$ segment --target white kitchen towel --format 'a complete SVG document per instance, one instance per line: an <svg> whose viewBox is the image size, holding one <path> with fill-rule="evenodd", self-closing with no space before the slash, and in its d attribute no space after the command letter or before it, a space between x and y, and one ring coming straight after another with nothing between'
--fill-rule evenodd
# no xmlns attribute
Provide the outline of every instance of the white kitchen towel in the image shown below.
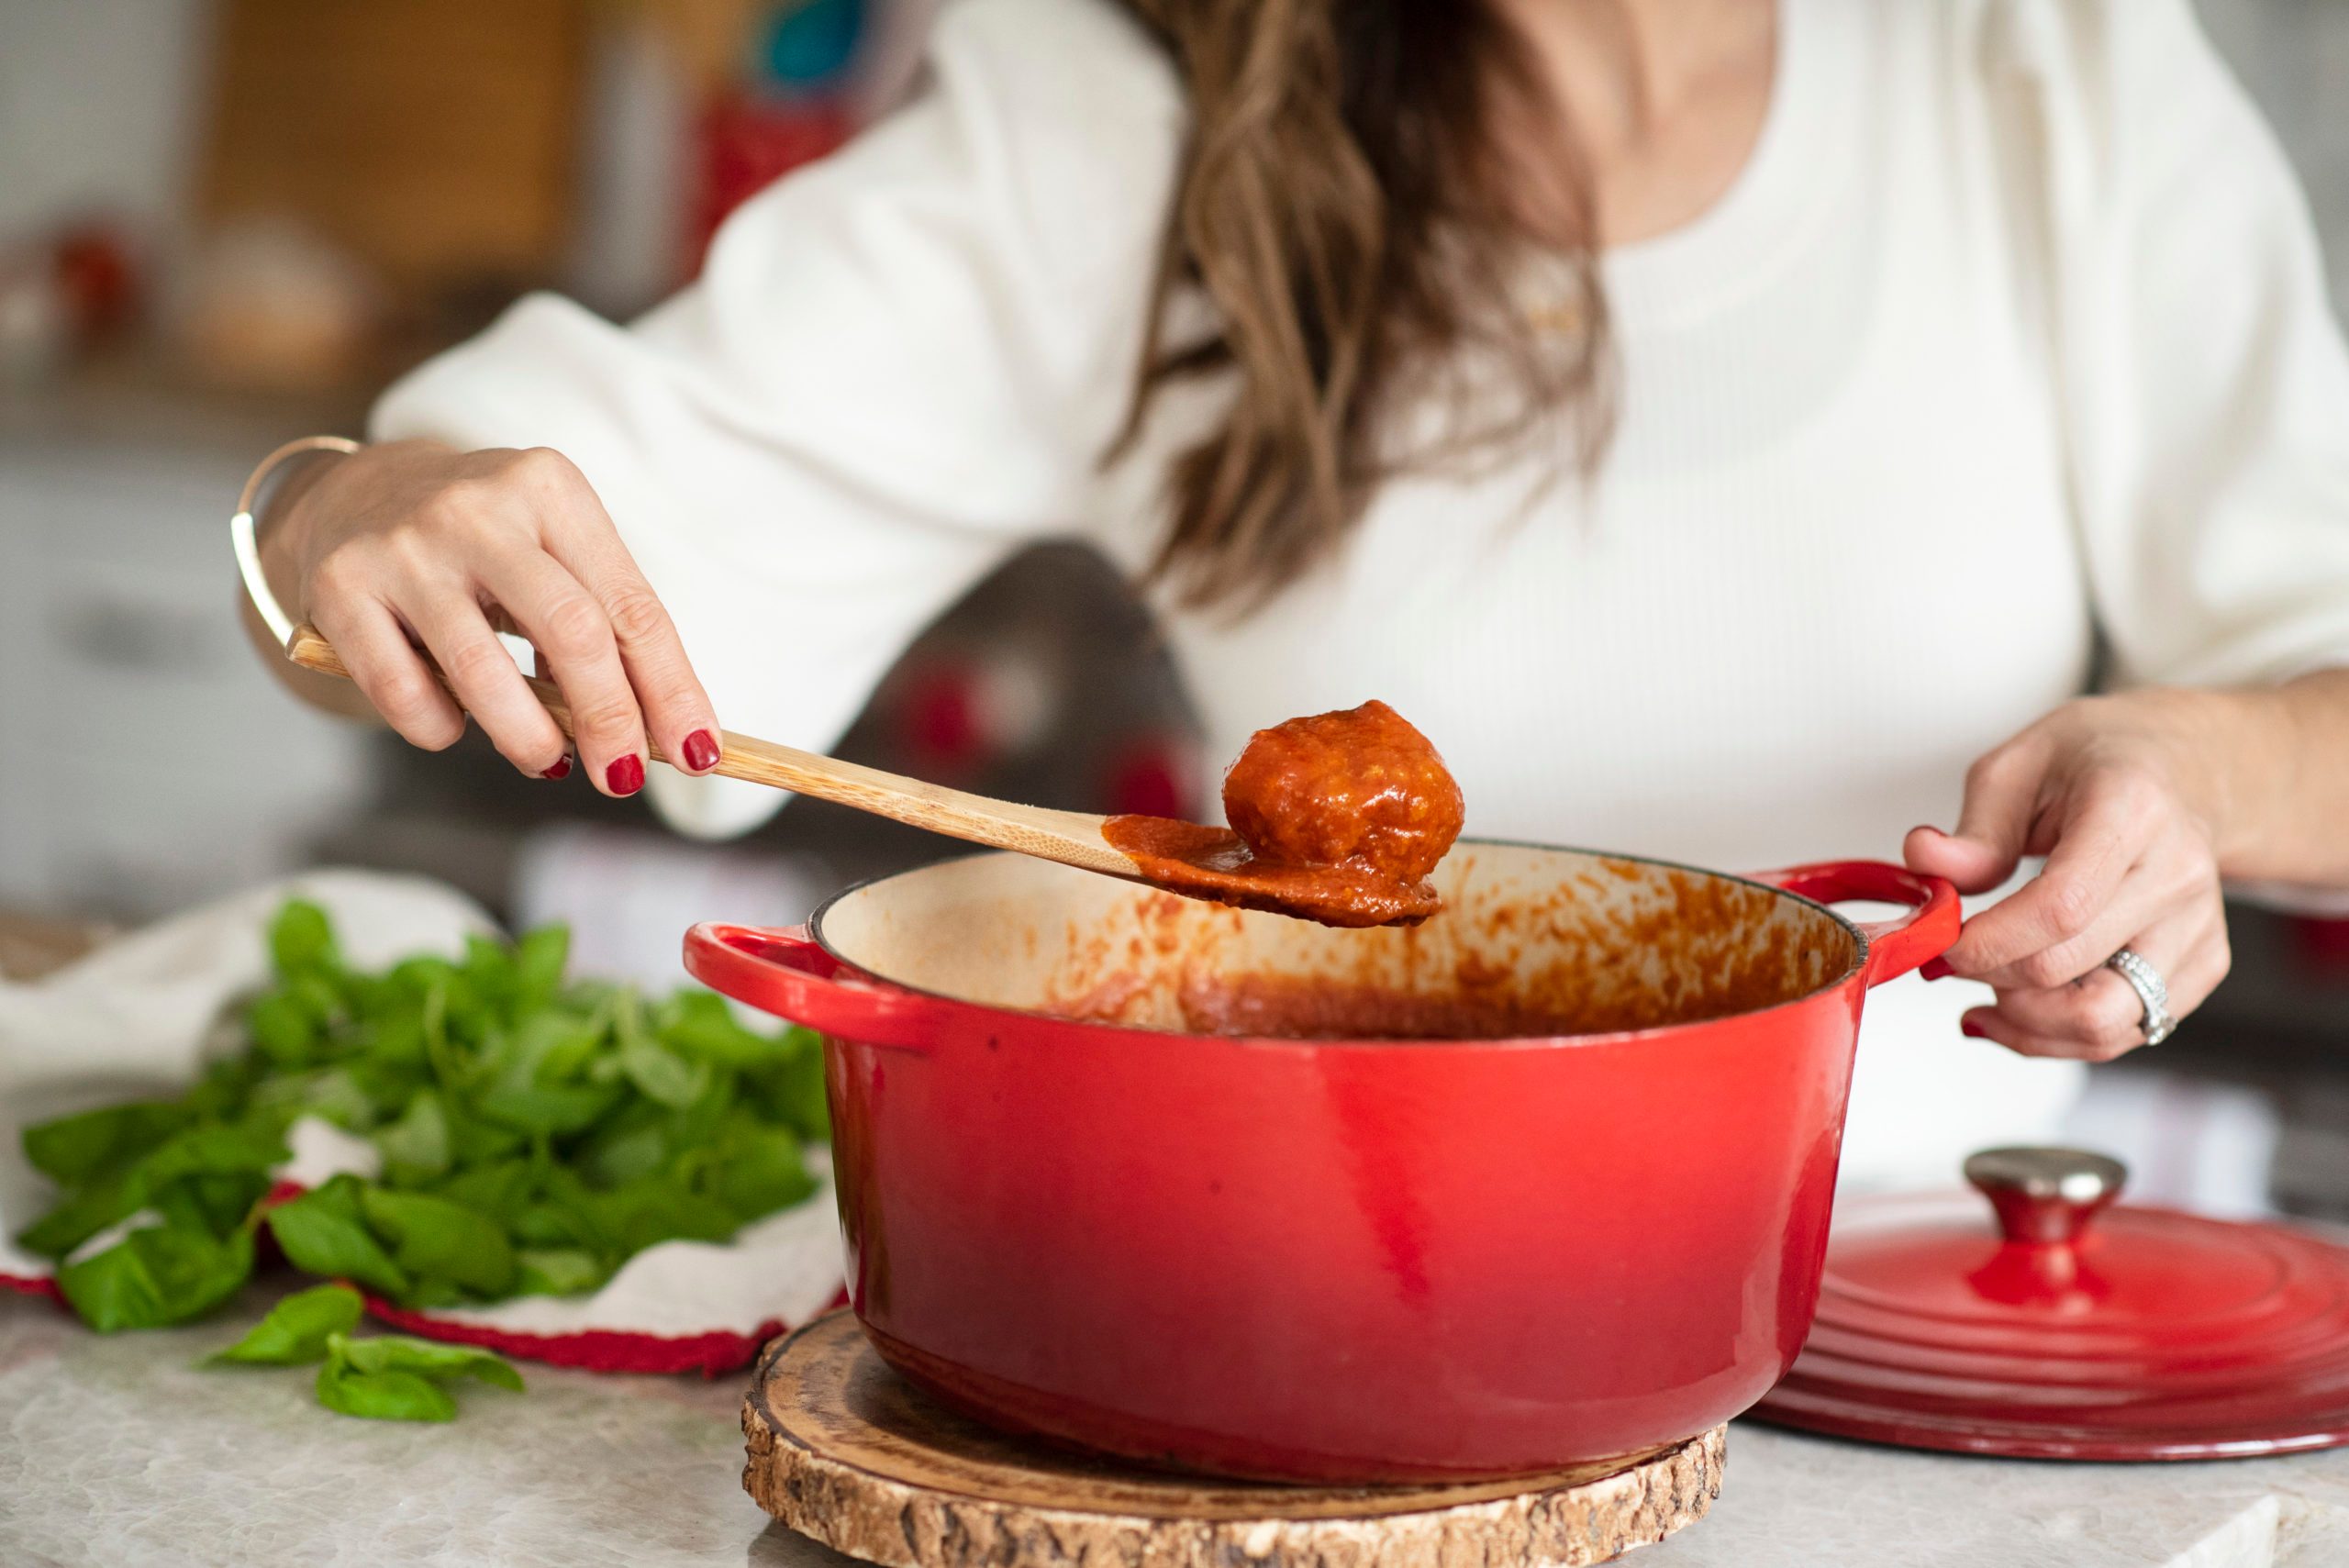
<svg viewBox="0 0 2349 1568"><path fill-rule="evenodd" d="M113 941L76 962L32 983L0 983L0 1282L36 1287L51 1273L48 1261L21 1252L10 1240L54 1202L54 1189L23 1157L19 1135L27 1125L128 1098L176 1095L216 1054L239 1043L222 1023L233 1001L268 983L267 921L288 896L309 897L327 909L353 965L378 969L417 953L462 954L465 937L497 929L478 906L452 890L427 880L354 871L322 871L248 891ZM841 1295L841 1257L828 1170L812 1198L746 1228L729 1244L669 1241L637 1253L600 1291L580 1298L529 1297L485 1307L413 1313L371 1300L375 1315L414 1332L484 1344L543 1360L612 1370L719 1372L746 1362L763 1339L819 1312ZM291 1161L276 1173L288 1187L312 1185L342 1170L373 1174L373 1145L307 1118L290 1133Z"/></svg>

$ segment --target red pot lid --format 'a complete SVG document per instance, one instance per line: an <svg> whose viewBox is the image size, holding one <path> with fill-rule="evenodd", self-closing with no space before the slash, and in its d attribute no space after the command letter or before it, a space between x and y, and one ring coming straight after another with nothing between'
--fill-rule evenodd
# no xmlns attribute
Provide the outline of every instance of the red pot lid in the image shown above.
<svg viewBox="0 0 2349 1568"><path fill-rule="evenodd" d="M1963 1193L1856 1201L1836 1214L1816 1321L1799 1359L1753 1414L1779 1425L1906 1446L2017 1456L2099 1460L2191 1459L2265 1454L2349 1444L2349 1249L2279 1227L2210 1219L2164 1209L2111 1207L2127 1173L2118 1161L2061 1149L1998 1149L1972 1156L1964 1173L1984 1198Z"/></svg>

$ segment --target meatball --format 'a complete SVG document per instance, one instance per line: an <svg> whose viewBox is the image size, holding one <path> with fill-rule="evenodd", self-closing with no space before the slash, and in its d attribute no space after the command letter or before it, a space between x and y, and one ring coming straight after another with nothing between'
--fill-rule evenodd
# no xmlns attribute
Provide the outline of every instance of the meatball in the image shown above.
<svg viewBox="0 0 2349 1568"><path fill-rule="evenodd" d="M1255 734L1224 777L1223 799L1228 823L1256 855L1270 862L1328 866L1350 862L1404 882L1427 876L1457 838L1464 820L1463 794L1434 748L1416 728L1383 702L1372 700L1353 709L1288 720Z"/></svg>

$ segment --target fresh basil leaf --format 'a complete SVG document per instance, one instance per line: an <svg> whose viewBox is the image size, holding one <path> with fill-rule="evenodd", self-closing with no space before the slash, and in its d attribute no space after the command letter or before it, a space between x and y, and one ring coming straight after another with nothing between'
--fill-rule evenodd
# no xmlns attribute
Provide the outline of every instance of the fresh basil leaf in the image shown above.
<svg viewBox="0 0 2349 1568"><path fill-rule="evenodd" d="M389 1240L395 1261L417 1281L445 1280L484 1296L497 1296L510 1289L515 1274L514 1252L502 1227L489 1218L440 1196L367 1186L360 1190L361 1206L371 1227Z"/></svg>
<svg viewBox="0 0 2349 1568"><path fill-rule="evenodd" d="M430 1311L462 1305L472 1299L464 1289L450 1279L432 1278L419 1280L399 1299L399 1305L410 1310Z"/></svg>
<svg viewBox="0 0 2349 1568"><path fill-rule="evenodd" d="M282 1140L265 1127L215 1125L184 1128L113 1176L83 1187L19 1235L19 1243L31 1252L54 1258L64 1256L104 1229L154 1203L182 1223L219 1237L238 1226L266 1183L266 1172L288 1157ZM188 1177L231 1176L249 1179L183 1186ZM81 1153L95 1145L83 1142Z"/></svg>
<svg viewBox="0 0 2349 1568"><path fill-rule="evenodd" d="M527 1159L502 1157L451 1174L431 1189L437 1195L509 1227L533 1198L537 1182L536 1173Z"/></svg>
<svg viewBox="0 0 2349 1568"><path fill-rule="evenodd" d="M251 1097L251 1110L289 1123L304 1115L314 1115L345 1130L365 1132L380 1119L373 1100L362 1084L352 1066L339 1066L290 1073L266 1079L255 1086Z"/></svg>
<svg viewBox="0 0 2349 1568"><path fill-rule="evenodd" d="M507 944L479 934L469 934L465 940L465 957L459 968L484 1001L494 1002L504 999L510 994L514 980L514 961L512 952Z"/></svg>
<svg viewBox="0 0 2349 1568"><path fill-rule="evenodd" d="M233 1120L242 1113L256 1085L262 1080L264 1065L254 1054L215 1061L205 1071L196 1084L177 1102L190 1121Z"/></svg>
<svg viewBox="0 0 2349 1568"><path fill-rule="evenodd" d="M702 1097L710 1088L712 1070L707 1062L690 1062L641 1032L631 1030L623 1033L620 1059L627 1080L648 1098L673 1108L685 1108Z"/></svg>
<svg viewBox="0 0 2349 1568"><path fill-rule="evenodd" d="M622 1092L617 1084L500 1086L485 1091L472 1102L479 1117L521 1133L562 1136L580 1132L592 1126L620 1101Z"/></svg>
<svg viewBox="0 0 2349 1568"><path fill-rule="evenodd" d="M601 1232L610 1238L620 1256L627 1257L648 1246L673 1240L722 1241L731 1237L740 1223L732 1209L717 1198L690 1189L666 1174L631 1183L609 1192L592 1195L587 1205Z"/></svg>
<svg viewBox="0 0 2349 1568"><path fill-rule="evenodd" d="M462 1112L452 1106L446 1112L450 1127L452 1168L461 1170L512 1157L528 1147L530 1135L519 1129Z"/></svg>
<svg viewBox="0 0 2349 1568"><path fill-rule="evenodd" d="M323 973L295 975L284 983L284 991L299 1000L324 1026L338 1026L343 1019L345 1009L345 991L336 977Z"/></svg>
<svg viewBox="0 0 2349 1568"><path fill-rule="evenodd" d="M759 1034L739 1023L723 998L708 991L687 990L677 993L654 1012L653 1029L665 1045L686 1056L734 1071L755 1072L779 1067L791 1053L785 1041Z"/></svg>
<svg viewBox="0 0 2349 1568"><path fill-rule="evenodd" d="M498 1082L524 1085L575 1082L606 1043L608 1025L600 1015L549 1007L518 1019L508 1035L509 1055L501 1064Z"/></svg>
<svg viewBox="0 0 2349 1568"><path fill-rule="evenodd" d="M428 1040L431 1036L432 1009L438 1007L449 1041L460 1045L483 1041L497 1026L497 1010L490 1000L484 997L472 976L461 970L428 997ZM459 1052L453 1059L462 1062L464 1053Z"/></svg>
<svg viewBox="0 0 2349 1568"><path fill-rule="evenodd" d="M184 1176L206 1173L267 1173L292 1157L281 1131L268 1125L217 1124L190 1128L172 1137L132 1167L133 1178L150 1191Z"/></svg>
<svg viewBox="0 0 2349 1568"><path fill-rule="evenodd" d="M30 1164L61 1186L78 1185L143 1155L189 1120L187 1111L167 1102L133 1102L75 1114L25 1128L21 1135L22 1147Z"/></svg>
<svg viewBox="0 0 2349 1568"><path fill-rule="evenodd" d="M220 1239L245 1226L255 1207L273 1184L266 1174L248 1171L190 1173L148 1191L144 1205L164 1217L166 1223L205 1231Z"/></svg>
<svg viewBox="0 0 2349 1568"><path fill-rule="evenodd" d="M450 1129L440 1095L429 1089L418 1092L399 1119L374 1131L372 1140L384 1159L387 1178L403 1184L429 1180L448 1173L451 1161Z"/></svg>
<svg viewBox="0 0 2349 1568"><path fill-rule="evenodd" d="M309 1065L321 1054L325 1019L304 996L282 988L257 998L247 1010L247 1026L262 1053L280 1068L295 1068Z"/></svg>
<svg viewBox="0 0 2349 1568"><path fill-rule="evenodd" d="M826 1142L829 1137L822 1036L795 1026L785 1038L787 1050L779 1064L760 1073L750 1081L753 1097L771 1120L781 1122L807 1142Z"/></svg>
<svg viewBox="0 0 2349 1568"><path fill-rule="evenodd" d="M118 1176L87 1187L71 1196L17 1236L18 1244L30 1253L60 1260L106 1228L129 1217L143 1206L142 1188L124 1176Z"/></svg>
<svg viewBox="0 0 2349 1568"><path fill-rule="evenodd" d="M477 1347L395 1335L358 1339L343 1338L337 1348L346 1366L361 1374L399 1371L442 1383L467 1376L518 1394L525 1391L523 1378L512 1365L495 1353Z"/></svg>
<svg viewBox="0 0 2349 1568"><path fill-rule="evenodd" d="M411 1084L421 1080L429 1061L421 1006L404 1001L394 1010L381 1011L365 1019L354 1031L355 1040L378 1080Z"/></svg>
<svg viewBox="0 0 2349 1568"><path fill-rule="evenodd" d="M310 1080L304 1092L300 1109L344 1129L363 1134L374 1126L377 1119L373 1101L351 1067L344 1066L321 1071Z"/></svg>
<svg viewBox="0 0 2349 1568"><path fill-rule="evenodd" d="M609 1256L621 1255L617 1241L604 1231L595 1207L598 1193L573 1168L549 1161L539 1165L536 1200L514 1224L515 1238L524 1245L556 1246L573 1244Z"/></svg>
<svg viewBox="0 0 2349 1568"><path fill-rule="evenodd" d="M553 1000L560 988L569 955L570 933L567 925L549 924L525 933L516 944L513 958L515 986L513 1001L518 1013L542 1008Z"/></svg>
<svg viewBox="0 0 2349 1568"><path fill-rule="evenodd" d="M669 1118L672 1148L678 1151L707 1143L729 1121L744 1113L737 1111L739 1074L715 1070L709 1073L707 1086L695 1100L673 1113Z"/></svg>
<svg viewBox="0 0 2349 1568"><path fill-rule="evenodd" d="M266 1221L288 1260L304 1272L330 1278L348 1278L377 1293L395 1296L406 1295L414 1281L376 1240L362 1212L358 1178L346 1174L266 1211Z"/></svg>
<svg viewBox="0 0 2349 1568"><path fill-rule="evenodd" d="M607 1118L572 1152L572 1163L590 1181L604 1187L618 1186L652 1174L665 1167L673 1152L672 1114L656 1102L636 1098Z"/></svg>
<svg viewBox="0 0 2349 1568"><path fill-rule="evenodd" d="M239 1340L206 1358L208 1362L280 1365L300 1365L320 1361L327 1357L330 1335L347 1334L358 1325L364 1307L361 1296L346 1285L336 1284L311 1288L284 1297Z"/></svg>
<svg viewBox="0 0 2349 1568"><path fill-rule="evenodd" d="M706 1177L711 1194L744 1223L799 1203L814 1191L817 1184L806 1170L797 1140L785 1129L738 1123L718 1159L712 1162Z"/></svg>
<svg viewBox="0 0 2349 1568"><path fill-rule="evenodd" d="M609 1280L612 1271L594 1253L581 1248L518 1248L518 1272L515 1292L518 1296L575 1296L596 1291Z"/></svg>
<svg viewBox="0 0 2349 1568"><path fill-rule="evenodd" d="M252 1256L251 1233L240 1229L223 1241L201 1230L158 1225L134 1230L110 1248L61 1266L56 1276L61 1290L82 1319L99 1333L157 1327L185 1321L205 1312L236 1292L250 1274Z"/></svg>
<svg viewBox="0 0 2349 1568"><path fill-rule="evenodd" d="M591 1205L592 1195L583 1192L551 1192L521 1210L508 1224L514 1240L522 1247L553 1248L577 1247L607 1257L625 1256L618 1244L606 1230Z"/></svg>
<svg viewBox="0 0 2349 1568"><path fill-rule="evenodd" d="M316 1387L319 1403L337 1412L363 1418L421 1421L449 1421L456 1415L455 1401L444 1388L416 1373L399 1371L362 1373L331 1359L318 1373Z"/></svg>
<svg viewBox="0 0 2349 1568"><path fill-rule="evenodd" d="M411 1002L419 1000L436 988L444 987L458 975L458 967L446 957L425 953L396 962L384 978L387 985Z"/></svg>
<svg viewBox="0 0 2349 1568"><path fill-rule="evenodd" d="M305 899L292 899L280 907L269 928L268 940L272 961L279 975L288 977L340 968L340 961L329 918L322 906Z"/></svg>

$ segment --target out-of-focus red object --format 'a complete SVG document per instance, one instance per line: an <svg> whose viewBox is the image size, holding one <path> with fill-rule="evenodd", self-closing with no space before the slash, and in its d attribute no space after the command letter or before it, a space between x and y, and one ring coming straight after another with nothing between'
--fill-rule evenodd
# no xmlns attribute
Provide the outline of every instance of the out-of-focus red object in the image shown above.
<svg viewBox="0 0 2349 1568"><path fill-rule="evenodd" d="M1178 738L1145 734L1117 748L1109 756L1100 794L1106 813L1116 815L1130 814L1188 819L1194 816L1194 769L1189 748Z"/></svg>
<svg viewBox="0 0 2349 1568"><path fill-rule="evenodd" d="M53 243L53 271L77 340L85 346L106 339L128 323L139 304L139 281L130 246L121 231L100 220L73 225L60 233Z"/></svg>
<svg viewBox="0 0 2349 1568"><path fill-rule="evenodd" d="M930 661L906 673L898 710L903 740L926 767L962 773L977 765L989 748L981 717L981 704L976 671L963 663Z"/></svg>
<svg viewBox="0 0 2349 1568"><path fill-rule="evenodd" d="M1054 708L1054 679L1050 668L1016 641L992 646L952 644L924 650L889 677L883 700L892 742L903 751L906 767L925 777L940 780L966 777L1034 745L1048 727Z"/></svg>
<svg viewBox="0 0 2349 1568"><path fill-rule="evenodd" d="M846 106L829 99L773 101L737 95L719 99L705 109L697 134L698 187L693 208L689 249L691 270L697 272L716 229L737 206L783 175L837 149L846 141L854 128Z"/></svg>
<svg viewBox="0 0 2349 1568"><path fill-rule="evenodd" d="M2349 980L2349 918L2332 918L2300 915L2289 920L2296 951L2304 967L2333 980Z"/></svg>

